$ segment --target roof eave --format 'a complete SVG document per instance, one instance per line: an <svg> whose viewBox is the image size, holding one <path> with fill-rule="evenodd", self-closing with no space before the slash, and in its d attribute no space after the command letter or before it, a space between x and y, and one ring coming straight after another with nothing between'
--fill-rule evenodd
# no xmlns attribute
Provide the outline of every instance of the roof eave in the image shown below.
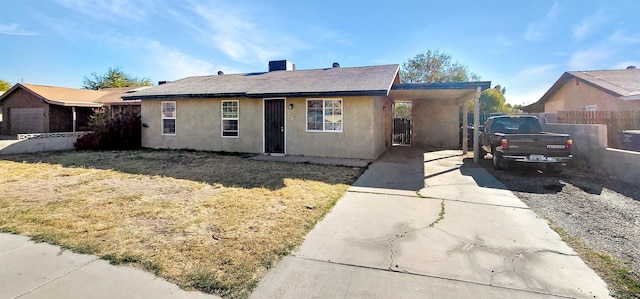
<svg viewBox="0 0 640 299"><path fill-rule="evenodd" d="M192 98L216 98L233 97L237 97L246 96L246 93L204 93L202 94L177 94L155 95L142 95L122 96L123 101L144 100L159 100L169 99Z"/></svg>
<svg viewBox="0 0 640 299"><path fill-rule="evenodd" d="M198 94L184 94L162 95L142 95L124 96L121 98L125 101L142 100L156 100L194 98L232 98L236 97L259 98L290 97L324 97L347 96L384 96L388 95L388 90L357 90L355 91L330 91L326 92L322 91L318 92L292 92L270 93L220 93Z"/></svg>
<svg viewBox="0 0 640 299"><path fill-rule="evenodd" d="M489 89L491 85L491 81L479 81L473 82L445 82L423 83L409 83L393 84L391 89L396 90L435 90L439 89L458 90L474 90L479 87L483 90Z"/></svg>
<svg viewBox="0 0 640 299"><path fill-rule="evenodd" d="M65 101L61 101L51 100L44 98L42 98L43 101L49 104L67 107L87 107L98 108L103 106L103 104L102 103L90 102L83 102Z"/></svg>
<svg viewBox="0 0 640 299"><path fill-rule="evenodd" d="M271 93L260 93L246 94L247 97L256 98L263 98L286 97L327 97L350 96L384 96L388 95L388 90L357 90L353 91L331 91L309 92L293 92Z"/></svg>

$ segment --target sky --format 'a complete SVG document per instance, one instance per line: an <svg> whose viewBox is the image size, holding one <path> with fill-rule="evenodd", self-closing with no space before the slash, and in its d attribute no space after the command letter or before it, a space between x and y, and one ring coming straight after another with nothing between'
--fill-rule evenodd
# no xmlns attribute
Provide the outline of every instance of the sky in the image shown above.
<svg viewBox="0 0 640 299"><path fill-rule="evenodd" d="M329 68L335 61L346 67L392 64L401 65L409 59L428 50L440 50L481 76L481 80L505 86L507 103L527 105L538 100L565 71L621 69L631 65L640 66L640 2L633 0L539 0L471 1L455 0L377 1L321 0L236 0L232 1L202 0L165 1L161 0L0 0L0 79L10 82L81 88L84 77L94 73L103 74L111 67L121 67L124 72L136 77L170 81L190 76L215 74L219 71L229 74L267 71L269 60L290 60L300 69Z"/></svg>

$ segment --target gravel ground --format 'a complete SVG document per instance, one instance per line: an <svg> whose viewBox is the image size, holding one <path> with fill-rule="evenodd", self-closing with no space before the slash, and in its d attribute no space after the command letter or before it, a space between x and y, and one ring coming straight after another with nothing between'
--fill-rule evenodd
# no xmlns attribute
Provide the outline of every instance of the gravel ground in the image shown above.
<svg viewBox="0 0 640 299"><path fill-rule="evenodd" d="M549 174L534 166L524 165L515 165L507 171L497 171L492 169L490 160L483 160L481 165L488 170L511 190L537 214L543 217L547 217L570 234L584 239L588 246L595 250L615 256L625 263L636 276L640 276L640 186L635 186L604 176L577 169L570 168L566 169L560 174Z"/></svg>

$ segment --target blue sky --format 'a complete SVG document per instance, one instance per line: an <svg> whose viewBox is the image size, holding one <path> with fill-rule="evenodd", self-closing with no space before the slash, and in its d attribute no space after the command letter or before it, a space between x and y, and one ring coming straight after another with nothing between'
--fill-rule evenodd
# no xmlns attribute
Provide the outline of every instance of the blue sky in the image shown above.
<svg viewBox="0 0 640 299"><path fill-rule="evenodd" d="M507 101L517 105L535 102L565 71L624 68L629 65L640 66L640 3L633 0L578 0L556 1L536 0L482 1L440 0L420 1L341 1L265 0L246 1L73 0L0 0L0 78L14 84L19 82L81 88L83 76L96 72L102 75L109 67L120 66L128 74L153 80L174 80L193 75L214 74L221 70L228 73L266 71L269 60L292 60L298 69L325 68L338 61L343 67L385 64L401 64L410 58L429 49L437 49L447 53L486 80L506 87Z"/></svg>

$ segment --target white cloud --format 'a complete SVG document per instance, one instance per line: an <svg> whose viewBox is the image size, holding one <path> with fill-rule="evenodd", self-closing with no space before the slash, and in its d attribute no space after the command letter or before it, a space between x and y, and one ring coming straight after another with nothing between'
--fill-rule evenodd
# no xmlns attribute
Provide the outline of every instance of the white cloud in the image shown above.
<svg viewBox="0 0 640 299"><path fill-rule="evenodd" d="M155 63L155 65L160 67L158 76L162 76L161 80L174 80L190 76L205 75L210 75L214 73L214 66L210 63L190 56L176 49L164 46L159 41L148 41L140 40L138 45L147 48L151 58Z"/></svg>
<svg viewBox="0 0 640 299"><path fill-rule="evenodd" d="M582 40L591 30L593 28L603 23L607 20L607 17L602 10L594 14L583 18L577 25L573 27L573 34L576 40Z"/></svg>
<svg viewBox="0 0 640 299"><path fill-rule="evenodd" d="M622 29L618 29L610 36L609 36L608 40L612 42L628 44L633 44L640 43L640 35L629 35Z"/></svg>
<svg viewBox="0 0 640 299"><path fill-rule="evenodd" d="M545 77L551 75L556 72L558 65L556 64L541 65L543 66L532 67L523 69L516 74L516 78L519 80L536 80L541 77Z"/></svg>
<svg viewBox="0 0 640 299"><path fill-rule="evenodd" d="M635 66L639 68L640 68L640 61L624 61L611 66L611 69L625 69L629 66Z"/></svg>
<svg viewBox="0 0 640 299"><path fill-rule="evenodd" d="M212 46L220 50L233 60L245 63L262 63L276 57L280 58L289 54L295 50L305 47L305 43L295 38L290 37L287 33L277 29L278 24L274 22L274 18L267 19L256 16L245 10L241 10L237 7L220 2L211 2L206 4L196 3L193 7L194 13L204 21L206 28L200 28L201 35L206 36L205 40L212 41ZM262 23L257 22L256 20L262 21Z"/></svg>
<svg viewBox="0 0 640 299"><path fill-rule="evenodd" d="M592 70L603 60L607 59L611 55L607 52L602 50L588 49L590 50L579 51L575 52L571 57L568 64L570 69L575 71L580 70Z"/></svg>
<svg viewBox="0 0 640 299"><path fill-rule="evenodd" d="M499 35L493 40L500 45L505 47L509 47L514 45L514 43L512 40L508 39L504 36L503 35Z"/></svg>
<svg viewBox="0 0 640 299"><path fill-rule="evenodd" d="M17 24L0 24L0 34L15 35L29 36L30 35L37 35L37 33L36 32L32 32L21 29L19 25Z"/></svg>
<svg viewBox="0 0 640 299"><path fill-rule="evenodd" d="M121 22L120 18L125 18L131 20L142 20L147 14L145 8L154 4L148 1L144 1L141 3L135 3L129 0L96 0L92 1L80 0L56 0L59 4L94 19L105 20L111 20L114 22Z"/></svg>
<svg viewBox="0 0 640 299"><path fill-rule="evenodd" d="M506 102L510 103L514 105L528 105L538 101L551 86L539 86L541 87L526 90L521 92L511 91L507 90L506 98Z"/></svg>
<svg viewBox="0 0 640 299"><path fill-rule="evenodd" d="M559 3L555 2L551 8L542 19L531 22L528 27L524 37L526 41L533 42L539 41L543 40L549 31L552 30L553 26L557 19L559 11Z"/></svg>

